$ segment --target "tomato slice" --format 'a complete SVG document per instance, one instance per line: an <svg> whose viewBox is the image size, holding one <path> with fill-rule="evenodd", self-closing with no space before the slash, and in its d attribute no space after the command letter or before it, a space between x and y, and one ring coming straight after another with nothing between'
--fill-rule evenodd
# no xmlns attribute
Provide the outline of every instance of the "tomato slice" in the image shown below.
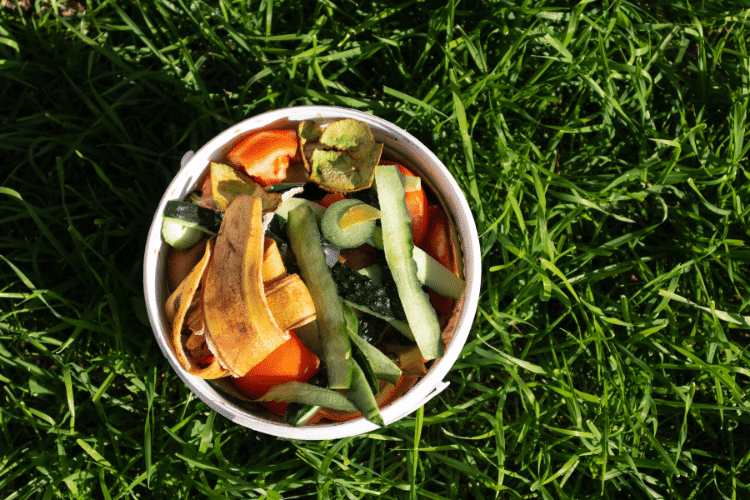
<svg viewBox="0 0 750 500"><path fill-rule="evenodd" d="M295 130L270 130L252 134L241 141L228 153L227 158L235 167L244 169L246 173L262 186L266 186L280 182L286 177L286 173L290 160L296 156L298 147L297 134Z"/></svg>
<svg viewBox="0 0 750 500"><path fill-rule="evenodd" d="M202 186L202 198L200 202L200 205L207 208L214 209L215 207L213 197L211 179L210 171Z"/></svg>
<svg viewBox="0 0 750 500"><path fill-rule="evenodd" d="M208 366L212 363L214 359L214 355L213 354L209 354L209 355L199 358L195 359L195 361L200 367L204 368Z"/></svg>
<svg viewBox="0 0 750 500"><path fill-rule="evenodd" d="M330 207L333 204L346 198L341 193L333 193L325 195L321 200L316 202L326 208Z"/></svg>
<svg viewBox="0 0 750 500"><path fill-rule="evenodd" d="M426 238L425 243L424 251L457 275L457 261L453 246L451 239L450 226L447 216L441 208L436 206L429 206L430 220L430 229ZM449 313L452 309L455 302L454 299L442 296L431 290L429 290L430 301L439 316Z"/></svg>
<svg viewBox="0 0 750 500"><path fill-rule="evenodd" d="M276 349L244 376L231 379L235 386L244 394L251 398L256 399L262 397L274 386L286 382L293 381L306 382L319 370L320 362L316 355L304 345L294 331L290 330L291 338ZM288 403L270 401L261 403L270 411L282 416Z"/></svg>

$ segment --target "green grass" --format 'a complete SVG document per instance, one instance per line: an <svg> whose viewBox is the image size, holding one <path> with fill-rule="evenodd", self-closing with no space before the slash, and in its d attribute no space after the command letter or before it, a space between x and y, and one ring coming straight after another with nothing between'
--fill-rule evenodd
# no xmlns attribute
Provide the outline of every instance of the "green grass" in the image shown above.
<svg viewBox="0 0 750 500"><path fill-rule="evenodd" d="M748 2L627 1L559 2L364 2L329 0L321 2L152 1L86 3L86 12L62 17L63 4L37 2L36 12L0 9L0 384L0 494L7 498L276 498L499 499L750 498L750 311L749 261L750 183L746 122L750 85ZM157 203L186 150L195 150L229 125L266 110L302 104L335 104L365 110L398 124L427 144L455 175L475 213L482 244L484 275L479 311L464 353L448 376L450 387L416 414L370 435L318 444L277 439L235 426L191 395L162 356L147 321L141 282L144 240Z"/></svg>

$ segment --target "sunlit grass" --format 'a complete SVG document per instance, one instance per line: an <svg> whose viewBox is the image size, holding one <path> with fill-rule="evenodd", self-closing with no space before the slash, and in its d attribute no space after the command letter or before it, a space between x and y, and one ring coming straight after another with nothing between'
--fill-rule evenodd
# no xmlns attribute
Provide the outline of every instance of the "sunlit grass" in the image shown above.
<svg viewBox="0 0 750 500"><path fill-rule="evenodd" d="M70 13L51 3L41 11L0 8L0 144L3 154L0 193L0 492L7 498L366 498L710 498L747 498L750 455L749 419L750 327L747 240L750 192L746 123L750 78L746 9L733 2L605 2L512 4L507 2L389 3L157 2L85 4L86 13ZM235 426L191 395L162 356L148 324L141 283L144 240L156 205L183 156L232 124L266 110L305 104L341 105L369 111L406 129L430 147L454 174L473 209L482 243L484 281L475 326L445 390L421 411L371 435L317 443L276 439Z"/></svg>

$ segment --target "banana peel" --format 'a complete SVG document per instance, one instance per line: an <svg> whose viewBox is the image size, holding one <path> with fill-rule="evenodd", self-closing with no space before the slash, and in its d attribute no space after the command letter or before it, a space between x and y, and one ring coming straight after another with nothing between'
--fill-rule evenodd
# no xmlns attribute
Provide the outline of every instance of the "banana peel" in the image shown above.
<svg viewBox="0 0 750 500"><path fill-rule="evenodd" d="M200 286L202 278L211 260L215 238L211 238L208 242L203 257L169 298L165 307L167 318L172 324L172 349L182 367L192 375L205 379L214 379L224 377L228 375L227 371L223 368L216 357L209 366L204 368L197 364L186 348L182 340L182 332L188 312L194 306L193 300Z"/></svg>
<svg viewBox="0 0 750 500"><path fill-rule="evenodd" d="M297 274L288 275L274 241L266 237L261 247L259 240L262 236L259 198L241 195L234 209L228 211L219 234L209 240L202 258L165 303L165 313L172 326L172 339L173 349L182 367L193 375L207 379L243 375L290 337L287 331L312 322L316 319L314 303L306 286ZM186 348L182 333L195 307L201 307L205 323L204 338L214 358L210 366L203 368L199 366Z"/></svg>

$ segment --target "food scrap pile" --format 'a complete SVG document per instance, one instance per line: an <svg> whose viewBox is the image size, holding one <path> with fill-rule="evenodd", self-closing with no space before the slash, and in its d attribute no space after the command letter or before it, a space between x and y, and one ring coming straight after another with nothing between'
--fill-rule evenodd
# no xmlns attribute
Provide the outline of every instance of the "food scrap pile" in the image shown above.
<svg viewBox="0 0 750 500"><path fill-rule="evenodd" d="M228 378L240 397L260 405L295 426L363 417L383 426L380 409L409 390L427 371L429 363L441 356L449 334L442 333L466 285L458 276L458 263L448 218L438 204L431 202L420 178L405 167L382 159L383 145L376 142L367 124L346 118L321 126L312 121L301 122L296 130L269 130L242 137L222 162L211 162L201 188L184 199L167 202L161 234L170 247L167 263L167 284L171 293L164 308L172 329L172 347L179 362L191 375L207 379Z"/></svg>

